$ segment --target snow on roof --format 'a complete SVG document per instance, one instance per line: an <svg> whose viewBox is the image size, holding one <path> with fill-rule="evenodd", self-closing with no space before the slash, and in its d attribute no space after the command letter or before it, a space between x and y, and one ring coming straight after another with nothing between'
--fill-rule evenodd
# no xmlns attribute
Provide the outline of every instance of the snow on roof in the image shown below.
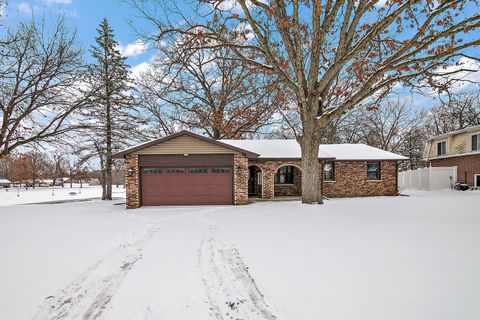
<svg viewBox="0 0 480 320"><path fill-rule="evenodd" d="M6 179L0 179L0 184L9 184L12 182Z"/></svg>
<svg viewBox="0 0 480 320"><path fill-rule="evenodd" d="M409 158L396 154L363 144L326 144L319 147L319 158L334 158L338 160L406 160ZM286 140L275 139L277 140L218 140L221 142L259 154L259 158L301 158L301 151L300 146L297 141L292 139Z"/></svg>

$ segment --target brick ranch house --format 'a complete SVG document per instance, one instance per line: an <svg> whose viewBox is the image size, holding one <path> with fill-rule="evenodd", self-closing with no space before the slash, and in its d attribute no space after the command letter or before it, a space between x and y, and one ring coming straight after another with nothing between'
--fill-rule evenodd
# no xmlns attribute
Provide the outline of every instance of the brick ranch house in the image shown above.
<svg viewBox="0 0 480 320"><path fill-rule="evenodd" d="M228 204L241 205L249 203L249 197L268 199L301 195L301 170L300 145L294 140L213 140L187 131L183 131L163 138L136 146L115 154L114 158L123 158L125 162L126 204L127 208L137 208L141 206L169 205ZM320 171L323 193L327 197L397 196L397 182L398 162L408 158L362 144L341 144L339 145L321 145L319 155Z"/></svg>
<svg viewBox="0 0 480 320"><path fill-rule="evenodd" d="M457 166L457 182L469 185L471 187L480 187L480 125L478 125L460 130L432 137L427 143L424 152L424 160L429 162L429 165L433 167L448 167Z"/></svg>

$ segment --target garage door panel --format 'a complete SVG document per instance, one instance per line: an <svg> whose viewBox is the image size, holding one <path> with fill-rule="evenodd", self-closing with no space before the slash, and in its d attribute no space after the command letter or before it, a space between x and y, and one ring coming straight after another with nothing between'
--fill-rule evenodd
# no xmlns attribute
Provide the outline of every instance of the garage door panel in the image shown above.
<svg viewBox="0 0 480 320"><path fill-rule="evenodd" d="M198 173L198 168L194 166L191 167L183 167L184 171L174 173L166 168L157 168L155 171L148 167L143 167L141 172L142 200L142 205L171 205L194 204L233 204L233 170L232 166L212 167L207 168L206 173L202 172Z"/></svg>

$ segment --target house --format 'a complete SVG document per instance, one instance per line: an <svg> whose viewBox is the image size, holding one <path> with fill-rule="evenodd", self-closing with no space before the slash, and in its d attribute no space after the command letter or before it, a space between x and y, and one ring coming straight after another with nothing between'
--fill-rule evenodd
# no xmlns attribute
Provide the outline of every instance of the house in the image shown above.
<svg viewBox="0 0 480 320"><path fill-rule="evenodd" d="M456 131L435 136L427 142L424 152L424 160L428 161L431 167L442 167L457 166L457 182L467 184L473 187L480 187L480 125L478 125Z"/></svg>
<svg viewBox="0 0 480 320"><path fill-rule="evenodd" d="M10 188L12 183L10 183L12 182L6 179L0 179L0 188Z"/></svg>
<svg viewBox="0 0 480 320"><path fill-rule="evenodd" d="M126 200L127 208L137 208L141 206L156 205L229 204L241 205L249 203L249 197L268 199L279 197L301 195L301 171L302 167L300 147L296 140L213 140L187 131L183 131L172 135L136 146L115 154L114 158L123 158L125 162ZM408 158L362 144L320 145L319 162L323 194L328 197L392 196L397 194L397 180L398 162Z"/></svg>

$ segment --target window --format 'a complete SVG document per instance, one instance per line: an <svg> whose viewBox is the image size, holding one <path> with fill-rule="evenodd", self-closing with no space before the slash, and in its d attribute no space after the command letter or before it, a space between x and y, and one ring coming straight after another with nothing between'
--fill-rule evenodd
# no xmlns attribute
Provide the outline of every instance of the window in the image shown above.
<svg viewBox="0 0 480 320"><path fill-rule="evenodd" d="M189 173L199 174L200 173L207 173L207 168L189 168Z"/></svg>
<svg viewBox="0 0 480 320"><path fill-rule="evenodd" d="M367 162L367 180L380 180L380 163L378 162Z"/></svg>
<svg viewBox="0 0 480 320"><path fill-rule="evenodd" d="M166 172L170 174L178 174L185 173L185 168L167 168Z"/></svg>
<svg viewBox="0 0 480 320"><path fill-rule="evenodd" d="M230 173L231 171L231 169L229 168L212 168L211 172L214 173Z"/></svg>
<svg viewBox="0 0 480 320"><path fill-rule="evenodd" d="M480 134L476 134L471 136L471 150L474 151L480 150Z"/></svg>
<svg viewBox="0 0 480 320"><path fill-rule="evenodd" d="M438 142L437 145L437 154L438 156L445 155L446 155L446 141L441 141L443 142Z"/></svg>
<svg viewBox="0 0 480 320"><path fill-rule="evenodd" d="M276 173L274 179L274 184L293 184L293 177L294 167L292 166L284 166L280 168L279 168Z"/></svg>
<svg viewBox="0 0 480 320"><path fill-rule="evenodd" d="M161 168L144 168L144 173L149 174L157 174L162 173L162 172Z"/></svg>
<svg viewBox="0 0 480 320"><path fill-rule="evenodd" d="M334 162L325 162L323 166L323 174L324 180L328 181L332 181L335 179L334 174Z"/></svg>

